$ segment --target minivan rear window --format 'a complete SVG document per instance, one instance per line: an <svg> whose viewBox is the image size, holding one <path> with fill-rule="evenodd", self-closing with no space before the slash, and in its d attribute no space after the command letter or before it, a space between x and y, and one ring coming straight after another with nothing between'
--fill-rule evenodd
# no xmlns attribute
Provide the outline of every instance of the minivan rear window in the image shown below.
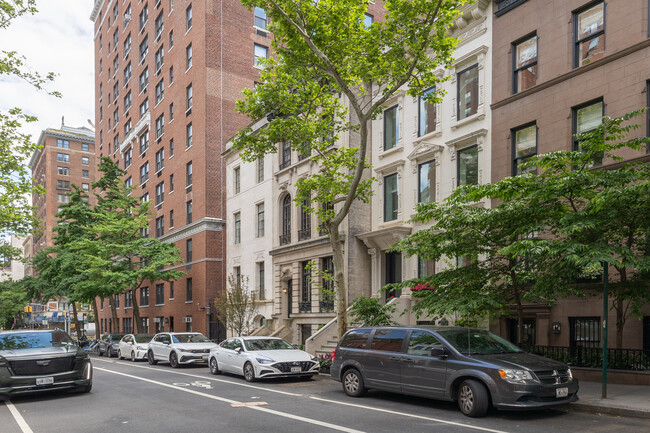
<svg viewBox="0 0 650 433"><path fill-rule="evenodd" d="M371 345L371 349L375 350L397 352L401 352L402 343L406 335L406 330L382 329L378 329L375 333Z"/></svg>
<svg viewBox="0 0 650 433"><path fill-rule="evenodd" d="M343 338L340 344L340 347L352 348L356 348L365 349L367 341L370 334L370 329L360 329L348 332Z"/></svg>

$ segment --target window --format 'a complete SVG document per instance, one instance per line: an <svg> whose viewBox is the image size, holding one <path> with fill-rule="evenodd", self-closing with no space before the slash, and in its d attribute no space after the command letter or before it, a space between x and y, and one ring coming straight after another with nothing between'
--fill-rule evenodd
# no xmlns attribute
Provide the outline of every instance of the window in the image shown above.
<svg viewBox="0 0 650 433"><path fill-rule="evenodd" d="M189 302L193 300L192 295L192 278L186 278L186 301Z"/></svg>
<svg viewBox="0 0 650 433"><path fill-rule="evenodd" d="M132 74L132 69L131 62L129 62L125 68L124 71L124 81L125 85L130 81Z"/></svg>
<svg viewBox="0 0 650 433"><path fill-rule="evenodd" d="M189 70L192 65L192 46L191 44L186 47L186 71L188 68Z"/></svg>
<svg viewBox="0 0 650 433"><path fill-rule="evenodd" d="M264 159L262 158L258 158L257 161L257 182L259 183L263 181L264 179Z"/></svg>
<svg viewBox="0 0 650 433"><path fill-rule="evenodd" d="M171 158L174 154L174 140L172 139L170 139L169 146L169 158Z"/></svg>
<svg viewBox="0 0 650 433"><path fill-rule="evenodd" d="M82 155L81 161L83 165L89 165L89 157L83 156Z"/></svg>
<svg viewBox="0 0 650 433"><path fill-rule="evenodd" d="M569 317L570 331L570 346L575 347L580 346L586 348L600 348L600 332L601 326L600 317Z"/></svg>
<svg viewBox="0 0 650 433"><path fill-rule="evenodd" d="M130 51L132 43L131 44L132 39L131 38L131 34L129 33L126 38L124 42L124 55L126 59L126 57Z"/></svg>
<svg viewBox="0 0 650 433"><path fill-rule="evenodd" d="M160 150L156 152L155 157L155 171L158 172L164 168L164 148L161 148Z"/></svg>
<svg viewBox="0 0 650 433"><path fill-rule="evenodd" d="M162 34L163 28L164 30L163 18L163 14L162 12L156 17L155 24L155 32L156 36L155 39L157 42L160 38Z"/></svg>
<svg viewBox="0 0 650 433"><path fill-rule="evenodd" d="M379 329L376 330L371 343L371 350L387 351L394 352L401 352L402 348L402 344L407 332L406 330L386 329Z"/></svg>
<svg viewBox="0 0 650 433"><path fill-rule="evenodd" d="M537 36L533 35L520 42L514 43L513 52L514 57L513 64L514 69L513 74L513 93L520 92L532 87L536 84L537 70Z"/></svg>
<svg viewBox="0 0 650 433"><path fill-rule="evenodd" d="M311 303L311 274L310 261L302 261L301 264L301 299L303 303ZM302 308L310 312L312 305L304 306L309 308Z"/></svg>
<svg viewBox="0 0 650 433"><path fill-rule="evenodd" d="M186 224L188 224L192 223L192 200L190 200L186 202Z"/></svg>
<svg viewBox="0 0 650 433"><path fill-rule="evenodd" d="M266 13L264 9L258 6L254 7L254 26L261 29L266 30L267 26L267 18Z"/></svg>
<svg viewBox="0 0 650 433"><path fill-rule="evenodd" d="M117 126L119 118L119 112L117 108L116 108L113 113L113 123L115 127ZM109 126L110 128L110 125Z"/></svg>
<svg viewBox="0 0 650 433"><path fill-rule="evenodd" d="M155 65L156 75L158 75L159 74L164 62L164 47L162 46L156 51L155 56Z"/></svg>
<svg viewBox="0 0 650 433"><path fill-rule="evenodd" d="M86 192L88 192L90 188L90 185L87 183L82 183L82 190Z"/></svg>
<svg viewBox="0 0 650 433"><path fill-rule="evenodd" d="M141 155L148 149L149 143L149 132L147 129L144 133L139 136L139 145L140 155Z"/></svg>
<svg viewBox="0 0 650 433"><path fill-rule="evenodd" d="M117 152L119 145L119 133L115 135L113 139L113 153Z"/></svg>
<svg viewBox="0 0 650 433"><path fill-rule="evenodd" d="M367 345L367 342L371 332L371 330L367 329L359 329L357 330L353 330L346 334L340 344L340 347L365 349Z"/></svg>
<svg viewBox="0 0 650 433"><path fill-rule="evenodd" d="M145 5L142 11L140 12L139 17L139 31L142 32L148 20L148 4L145 4Z"/></svg>
<svg viewBox="0 0 650 433"><path fill-rule="evenodd" d="M386 151L394 148L397 146L399 134L398 113L398 106L396 105L384 111L384 151Z"/></svg>
<svg viewBox="0 0 650 433"><path fill-rule="evenodd" d="M169 215L170 224L169 227L172 228L174 227L174 211L172 210L170 210Z"/></svg>
<svg viewBox="0 0 650 433"><path fill-rule="evenodd" d="M114 59L113 64L113 78L117 74L119 66L118 56L117 55Z"/></svg>
<svg viewBox="0 0 650 433"><path fill-rule="evenodd" d="M155 202L156 206L160 205L164 200L164 192L165 190L164 185L164 181L156 185L155 190L155 196L156 194Z"/></svg>
<svg viewBox="0 0 650 433"><path fill-rule="evenodd" d="M412 355L430 357L432 348L443 348L443 345L430 333L422 331L413 331L410 336L407 350L407 354Z"/></svg>
<svg viewBox="0 0 650 433"><path fill-rule="evenodd" d="M57 189L70 190L70 182L68 181L61 180L57 180Z"/></svg>
<svg viewBox="0 0 650 433"><path fill-rule="evenodd" d="M458 172L458 186L465 185L478 185L478 147L474 145L461 150L457 151L457 156L458 164L457 168Z"/></svg>
<svg viewBox="0 0 650 433"><path fill-rule="evenodd" d="M164 304L164 283L160 283L162 284L156 284L156 305L160 305Z"/></svg>
<svg viewBox="0 0 650 433"><path fill-rule="evenodd" d="M384 221L392 221L397 219L398 215L398 182L397 173L384 177Z"/></svg>
<svg viewBox="0 0 650 433"><path fill-rule="evenodd" d="M120 308L120 294L114 296L114 298L115 308L118 309Z"/></svg>
<svg viewBox="0 0 650 433"><path fill-rule="evenodd" d="M125 95L124 100L124 109L125 115L131 107L132 103L132 98L131 91L130 91Z"/></svg>
<svg viewBox="0 0 650 433"><path fill-rule="evenodd" d="M132 306L132 292L131 290L127 290L125 293L125 308L131 308Z"/></svg>
<svg viewBox="0 0 650 433"><path fill-rule="evenodd" d="M282 142L281 147L281 158L280 167L278 168L282 169L290 166L291 164L291 148L288 142Z"/></svg>
<svg viewBox="0 0 650 433"><path fill-rule="evenodd" d="M237 267L233 267L233 276L235 281L238 286L241 286L241 267L239 266L235 266Z"/></svg>
<svg viewBox="0 0 650 433"><path fill-rule="evenodd" d="M149 75L148 71L148 67L145 67L145 68L139 77L139 91L142 92L145 90L148 84L148 79ZM148 104L147 107L148 109Z"/></svg>
<svg viewBox="0 0 650 433"><path fill-rule="evenodd" d="M234 214L234 244L240 244L241 242L241 214L242 213L238 212Z"/></svg>
<svg viewBox="0 0 650 433"><path fill-rule="evenodd" d="M140 168L140 184L144 184L149 178L149 162L145 162Z"/></svg>
<svg viewBox="0 0 650 433"><path fill-rule="evenodd" d="M264 262L259 262L256 264L257 270L258 295L258 300L264 300L265 298L265 281L264 283L265 275L265 269Z"/></svg>
<svg viewBox="0 0 650 433"><path fill-rule="evenodd" d="M304 199L301 204L300 213L300 221L299 240L303 240L310 239L311 235L311 213L310 211L311 207L311 203L309 199Z"/></svg>
<svg viewBox="0 0 650 433"><path fill-rule="evenodd" d="M82 178L89 178L89 170L82 170Z"/></svg>
<svg viewBox="0 0 650 433"><path fill-rule="evenodd" d="M58 139L57 142L57 147L62 148L69 149L69 142L68 140L64 140Z"/></svg>
<svg viewBox="0 0 650 433"><path fill-rule="evenodd" d="M602 118L604 115L604 104L602 98L596 101L592 101L572 109L573 129L574 138L573 139L573 150L575 151L582 150L579 142L575 135L584 133L599 127L602 122ZM602 165L603 157L604 155L602 151L593 155L593 161L592 166L598 166Z"/></svg>
<svg viewBox="0 0 650 433"><path fill-rule="evenodd" d="M174 281L170 281L169 299L172 300L174 299Z"/></svg>
<svg viewBox="0 0 650 433"><path fill-rule="evenodd" d="M192 262L192 252L193 254L192 247L192 239L187 239L186 242L186 263L188 263Z"/></svg>
<svg viewBox="0 0 650 433"><path fill-rule="evenodd" d="M266 59L268 56L268 48L262 45L256 44L254 44L254 59L255 57L254 66L257 67L262 67L262 59Z"/></svg>
<svg viewBox="0 0 650 433"><path fill-rule="evenodd" d="M131 188L132 186L132 178L130 175L125 181L125 186L127 190Z"/></svg>
<svg viewBox="0 0 650 433"><path fill-rule="evenodd" d="M148 52L148 36L145 36L145 39L141 42L139 46L140 63L141 65L144 61Z"/></svg>
<svg viewBox="0 0 650 433"><path fill-rule="evenodd" d="M120 82L116 81L113 87L113 103L116 103L119 96L119 83ZM117 119L114 114L113 120L116 125L117 123ZM116 114L118 110L116 108L115 112Z"/></svg>
<svg viewBox="0 0 650 433"><path fill-rule="evenodd" d="M140 292L140 305L143 306L148 306L149 304L149 288L147 287L141 287Z"/></svg>
<svg viewBox="0 0 650 433"><path fill-rule="evenodd" d="M192 146L192 140L193 132L192 123L189 123L186 127L186 149Z"/></svg>
<svg viewBox="0 0 650 433"><path fill-rule="evenodd" d="M57 153L57 161L68 162L69 162L70 158L69 154L61 153Z"/></svg>
<svg viewBox="0 0 650 433"><path fill-rule="evenodd" d="M186 9L186 31L189 31L192 26L192 5L190 4Z"/></svg>
<svg viewBox="0 0 650 433"><path fill-rule="evenodd" d="M156 131L156 140L160 139L164 133L164 114L162 114L156 119L155 123Z"/></svg>
<svg viewBox="0 0 650 433"><path fill-rule="evenodd" d="M260 203L256 205L257 225L257 237L263 237L265 232L265 224L264 211L265 213L264 203Z"/></svg>
<svg viewBox="0 0 650 433"><path fill-rule="evenodd" d="M145 203L150 201L149 193L148 192L144 192L140 199L141 203Z"/></svg>
<svg viewBox="0 0 650 433"><path fill-rule="evenodd" d="M427 276L431 275L435 273L435 261L431 260L425 260L419 257L418 258L418 278L423 278Z"/></svg>
<svg viewBox="0 0 650 433"><path fill-rule="evenodd" d="M113 8L113 20L116 21L118 16L118 4L116 3Z"/></svg>
<svg viewBox="0 0 650 433"><path fill-rule="evenodd" d="M139 109L140 113L140 117L141 117L149 111L149 107L148 98L145 98L145 99L140 105Z"/></svg>
<svg viewBox="0 0 650 433"><path fill-rule="evenodd" d="M164 97L164 79L161 79L158 83L155 88L155 97L156 105L161 102Z"/></svg>
<svg viewBox="0 0 650 433"><path fill-rule="evenodd" d="M240 167L236 167L233 171L233 186L234 194L239 194L240 192Z"/></svg>
<svg viewBox="0 0 650 433"><path fill-rule="evenodd" d="M192 185L193 181L193 165L192 161L191 161L186 164L186 187Z"/></svg>
<svg viewBox="0 0 650 433"><path fill-rule="evenodd" d="M57 169L57 174L60 175L69 176L69 169L68 167L64 167L58 166Z"/></svg>
<svg viewBox="0 0 650 433"><path fill-rule="evenodd" d="M478 90L479 86L478 79L478 64L475 64L457 74L457 120L461 120L477 113L478 107Z"/></svg>
<svg viewBox="0 0 650 433"><path fill-rule="evenodd" d="M435 92L435 88L432 87L424 92L422 96L419 97L419 136L422 136L434 131L436 127L436 108L435 103L426 101L425 98L430 95L432 96Z"/></svg>
<svg viewBox="0 0 650 433"><path fill-rule="evenodd" d="M513 130L511 134L513 138L513 157L512 172L513 176L537 171L534 166L527 169L521 169L520 165L530 160L530 158L537 153L537 132L536 123L526 125Z"/></svg>
<svg viewBox="0 0 650 433"><path fill-rule="evenodd" d="M601 1L576 11L573 15L574 29L574 67L579 67L604 57L605 29L605 3Z"/></svg>
<svg viewBox="0 0 650 433"><path fill-rule="evenodd" d="M192 102L193 92L193 88L191 83L186 89L186 111L191 109L192 108L193 100Z"/></svg>
<svg viewBox="0 0 650 433"><path fill-rule="evenodd" d="M60 203L68 203L70 200L70 196L67 194L57 194L57 201Z"/></svg>
<svg viewBox="0 0 650 433"><path fill-rule="evenodd" d="M127 168L132 164L132 148L130 147L124 154L124 167Z"/></svg>
<svg viewBox="0 0 650 433"><path fill-rule="evenodd" d="M435 202L435 168L434 161L429 161L418 165L418 202L425 203Z"/></svg>
<svg viewBox="0 0 650 433"><path fill-rule="evenodd" d="M171 30L169 34L169 43L170 51L173 46L174 42L173 34L173 30Z"/></svg>
<svg viewBox="0 0 650 433"><path fill-rule="evenodd" d="M364 24L366 28L370 28L373 22L373 16L369 14L365 13L364 16Z"/></svg>
<svg viewBox="0 0 650 433"><path fill-rule="evenodd" d="M124 136L126 137L131 130L132 128L132 121L130 118L125 122L124 127ZM115 148L117 149L117 142Z"/></svg>
<svg viewBox="0 0 650 433"><path fill-rule="evenodd" d="M169 108L169 115L170 119L169 122L173 121L174 117L174 107L173 103L170 103Z"/></svg>
<svg viewBox="0 0 650 433"><path fill-rule="evenodd" d="M291 242L291 212L292 208L291 203L291 199L290 195L285 195L282 201L281 212L281 229L280 244L282 245L287 244Z"/></svg>
<svg viewBox="0 0 650 433"><path fill-rule="evenodd" d="M161 237L164 233L164 215L157 218L156 219L155 225L156 233L156 237Z"/></svg>

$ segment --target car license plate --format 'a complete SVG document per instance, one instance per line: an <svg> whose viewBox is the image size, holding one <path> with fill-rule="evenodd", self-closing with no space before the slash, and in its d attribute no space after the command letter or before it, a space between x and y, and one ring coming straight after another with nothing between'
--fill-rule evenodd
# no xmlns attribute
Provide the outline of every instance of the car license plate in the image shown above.
<svg viewBox="0 0 650 433"><path fill-rule="evenodd" d="M566 387L562 388L557 388L556 391L556 398L568 397L568 388Z"/></svg>
<svg viewBox="0 0 650 433"><path fill-rule="evenodd" d="M294 373L302 372L301 371L301 367L299 366L292 366L291 368L291 372Z"/></svg>
<svg viewBox="0 0 650 433"><path fill-rule="evenodd" d="M49 385L54 383L54 378L52 377L43 377L41 378L36 378L36 385Z"/></svg>

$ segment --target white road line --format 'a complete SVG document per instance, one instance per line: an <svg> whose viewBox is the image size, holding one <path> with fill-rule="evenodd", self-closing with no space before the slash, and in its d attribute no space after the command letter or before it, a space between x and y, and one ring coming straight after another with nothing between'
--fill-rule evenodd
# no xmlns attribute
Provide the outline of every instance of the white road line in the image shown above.
<svg viewBox="0 0 650 433"><path fill-rule="evenodd" d="M21 429L23 433L33 433L32 429L31 429L22 416L18 410L9 400L5 400L5 403L13 416L15 420Z"/></svg>
<svg viewBox="0 0 650 433"><path fill-rule="evenodd" d="M182 372L174 370L165 370L146 366L122 363L121 362L96 359L100 361L117 365L124 365L130 367L141 368L158 372L163 372L167 373L199 378L208 381L220 382L238 386L250 388L296 397L301 397L304 395L300 394L266 388L249 384L210 377Z"/></svg>
<svg viewBox="0 0 650 433"><path fill-rule="evenodd" d="M429 417L412 414L368 406L332 400L311 396L310 399L331 403L370 410L414 418L419 419L432 421L471 429L495 433L508 433L504 431L481 427L450 421Z"/></svg>
<svg viewBox="0 0 650 433"><path fill-rule="evenodd" d="M348 433L365 433L361 431L313 419L287 413L259 406L245 406L244 409L255 410L283 417L300 421L307 423L324 427ZM237 404L242 403L229 399L197 391L187 388L172 385L150 379L144 378L99 367L95 367L95 370L103 371L109 373L115 374L150 383L188 393L230 404Z"/></svg>

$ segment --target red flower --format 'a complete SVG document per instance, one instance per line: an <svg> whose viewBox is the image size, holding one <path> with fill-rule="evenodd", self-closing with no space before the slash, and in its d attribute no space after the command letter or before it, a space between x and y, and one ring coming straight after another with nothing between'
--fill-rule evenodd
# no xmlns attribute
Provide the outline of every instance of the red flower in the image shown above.
<svg viewBox="0 0 650 433"><path fill-rule="evenodd" d="M422 283L415 286L416 287L411 287L411 291L414 292L419 292L425 290L435 290L435 286L431 286L427 283Z"/></svg>

